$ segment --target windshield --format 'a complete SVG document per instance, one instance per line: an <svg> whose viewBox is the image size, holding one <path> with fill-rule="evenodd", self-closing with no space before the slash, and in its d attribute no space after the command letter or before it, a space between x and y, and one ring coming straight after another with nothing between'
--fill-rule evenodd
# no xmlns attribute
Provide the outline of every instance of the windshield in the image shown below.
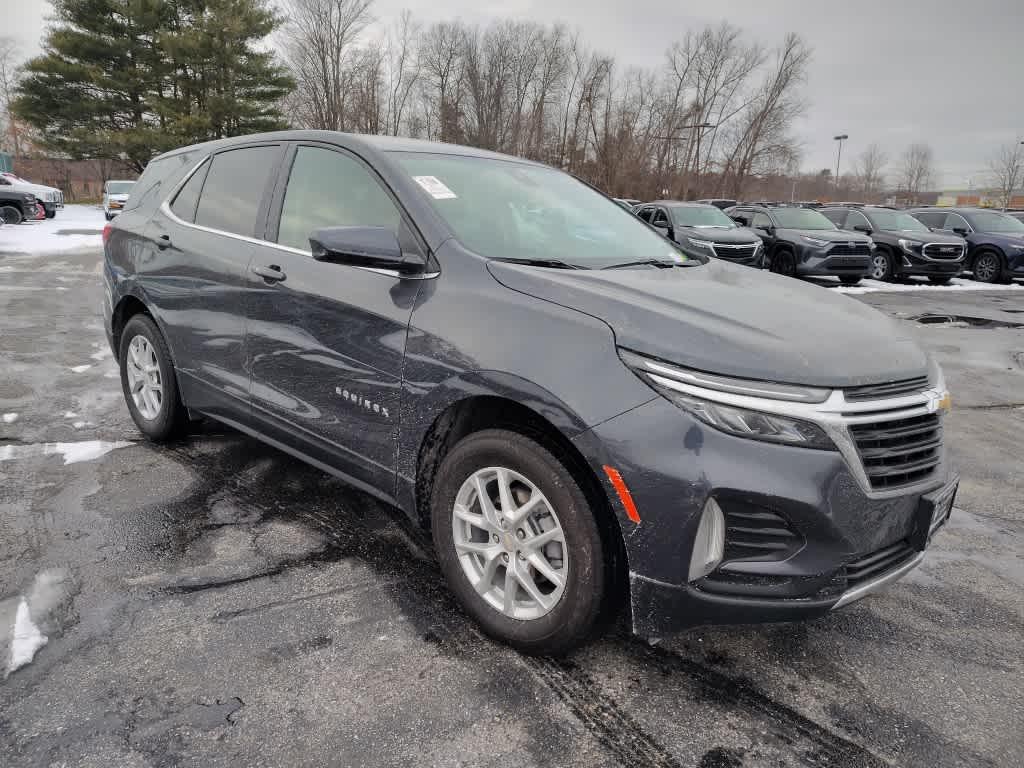
<svg viewBox="0 0 1024 768"><path fill-rule="evenodd" d="M1024 223L1012 217L1000 213L990 212L970 213L967 218L974 229L984 232L1024 233Z"/></svg>
<svg viewBox="0 0 1024 768"><path fill-rule="evenodd" d="M776 208L771 211L773 217L779 227L793 229L818 230L836 230L835 225L824 215L814 210L798 208Z"/></svg>
<svg viewBox="0 0 1024 768"><path fill-rule="evenodd" d="M733 228L737 226L721 209L712 206L702 207L679 206L670 208L674 222L679 226L690 227L712 227Z"/></svg>
<svg viewBox="0 0 1024 768"><path fill-rule="evenodd" d="M584 268L598 268L647 260L680 262L691 260L630 212L569 175L550 168L496 159L445 154L396 152L391 155L422 189L430 203L447 223L464 246L485 257L539 261L556 260Z"/></svg>
<svg viewBox="0 0 1024 768"><path fill-rule="evenodd" d="M873 227L880 230L901 231L912 231L925 232L929 231L925 225L909 214L896 211L872 211L865 213L871 222Z"/></svg>
<svg viewBox="0 0 1024 768"><path fill-rule="evenodd" d="M108 194L129 194L135 183L132 181L118 181L116 182L107 182L107 188Z"/></svg>

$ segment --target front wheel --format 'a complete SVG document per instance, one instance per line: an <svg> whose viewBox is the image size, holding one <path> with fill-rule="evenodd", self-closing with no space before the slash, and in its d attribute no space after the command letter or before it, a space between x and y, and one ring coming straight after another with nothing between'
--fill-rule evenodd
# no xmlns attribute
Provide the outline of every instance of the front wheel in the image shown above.
<svg viewBox="0 0 1024 768"><path fill-rule="evenodd" d="M889 281L893 276L893 265L889 254L880 248L872 255L869 276L872 279L880 281Z"/></svg>
<svg viewBox="0 0 1024 768"><path fill-rule="evenodd" d="M136 314L127 323L120 337L119 356L123 393L131 415L140 431L151 441L164 442L180 434L187 423L187 414L180 401L175 374L166 342L154 321L148 315Z"/></svg>
<svg viewBox="0 0 1024 768"><path fill-rule="evenodd" d="M796 277L796 260L794 254L790 251L785 249L781 249L774 252L771 257L769 268L771 272L782 275L792 277Z"/></svg>
<svg viewBox="0 0 1024 768"><path fill-rule="evenodd" d="M106 221L110 221L114 218L113 214L109 213L104 213Z"/></svg>
<svg viewBox="0 0 1024 768"><path fill-rule="evenodd" d="M20 210L13 206L2 206L0 209L0 216L5 224L19 224L24 220Z"/></svg>
<svg viewBox="0 0 1024 768"><path fill-rule="evenodd" d="M48 210L44 209L45 218L50 219L55 218L56 210L52 209Z"/></svg>
<svg viewBox="0 0 1024 768"><path fill-rule="evenodd" d="M485 430L466 437L446 456L439 469L431 500L432 532L441 568L458 600L487 634L530 654L561 654L584 642L593 631L603 602L607 579L600 532L587 499L567 468L535 440L504 430Z"/></svg>
<svg viewBox="0 0 1024 768"><path fill-rule="evenodd" d="M986 283L993 283L998 281L1001 273L1001 264L998 255L990 251L978 255L975 260L973 272L975 280Z"/></svg>

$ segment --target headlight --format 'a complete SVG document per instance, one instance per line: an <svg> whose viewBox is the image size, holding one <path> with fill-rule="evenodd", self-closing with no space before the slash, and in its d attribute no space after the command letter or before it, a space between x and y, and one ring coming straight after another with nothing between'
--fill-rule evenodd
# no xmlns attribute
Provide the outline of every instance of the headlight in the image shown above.
<svg viewBox="0 0 1024 768"><path fill-rule="evenodd" d="M923 243L919 241L904 239L899 239L898 243L903 250L909 253L918 253L922 247Z"/></svg>
<svg viewBox="0 0 1024 768"><path fill-rule="evenodd" d="M690 237L685 238L689 244L694 246L698 248L710 251L712 248L712 243L708 241L704 240L697 239Z"/></svg>
<svg viewBox="0 0 1024 768"><path fill-rule="evenodd" d="M811 237L807 236L802 236L803 240L808 243L818 248L822 248L828 245L829 241L821 239Z"/></svg>
<svg viewBox="0 0 1024 768"><path fill-rule="evenodd" d="M824 402L830 394L828 390L816 388L739 379L680 368L668 365L621 349L620 356L629 367L665 398L710 426L739 437L823 450L835 450L835 445L819 426L810 422L775 413L768 413L715 401L715 397L743 396L749 400L773 401L776 406L780 401L814 403Z"/></svg>

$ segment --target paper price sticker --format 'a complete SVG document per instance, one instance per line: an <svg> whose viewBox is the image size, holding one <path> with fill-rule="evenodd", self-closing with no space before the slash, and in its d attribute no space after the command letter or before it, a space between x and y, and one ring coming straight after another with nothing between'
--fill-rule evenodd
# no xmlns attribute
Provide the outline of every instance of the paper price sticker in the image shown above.
<svg viewBox="0 0 1024 768"><path fill-rule="evenodd" d="M413 179L429 194L435 199L454 199L458 196L441 181L434 176L414 176Z"/></svg>

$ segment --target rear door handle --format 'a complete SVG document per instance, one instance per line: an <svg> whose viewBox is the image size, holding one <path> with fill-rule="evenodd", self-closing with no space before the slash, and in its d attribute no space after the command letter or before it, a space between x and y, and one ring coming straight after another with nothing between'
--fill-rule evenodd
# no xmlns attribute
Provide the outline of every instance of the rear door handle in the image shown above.
<svg viewBox="0 0 1024 768"><path fill-rule="evenodd" d="M255 265L251 267L251 271L265 280L269 282L283 282L286 278L286 274L282 271L278 265L260 266Z"/></svg>
<svg viewBox="0 0 1024 768"><path fill-rule="evenodd" d="M171 245L171 242L169 234L163 234L159 236L157 241L157 245L160 250L163 250L167 248Z"/></svg>

